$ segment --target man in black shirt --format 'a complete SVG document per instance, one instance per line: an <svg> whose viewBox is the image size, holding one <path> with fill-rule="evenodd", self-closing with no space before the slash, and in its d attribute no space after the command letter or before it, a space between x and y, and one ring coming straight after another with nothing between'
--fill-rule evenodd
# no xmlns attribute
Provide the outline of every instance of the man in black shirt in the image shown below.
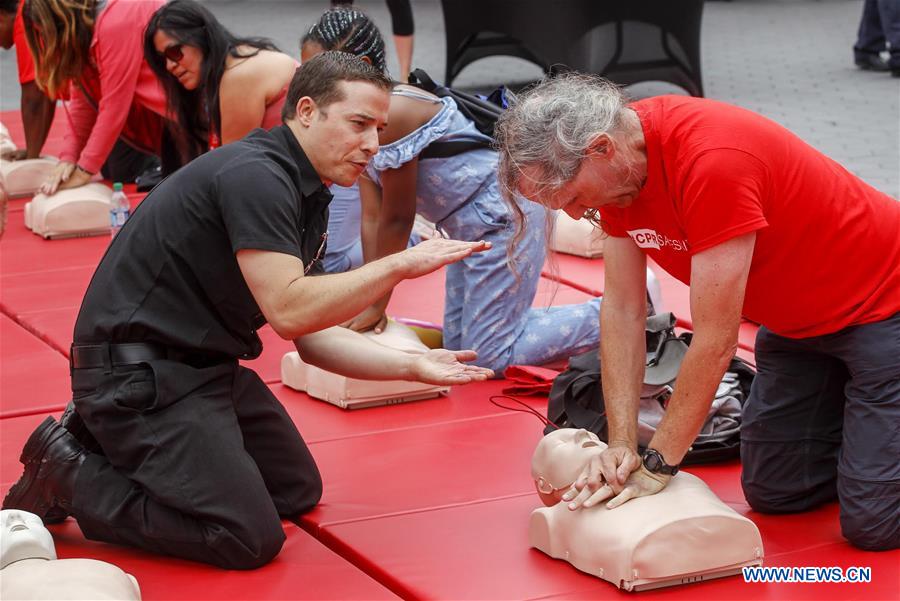
<svg viewBox="0 0 900 601"><path fill-rule="evenodd" d="M155 187L117 236L91 279L76 323L71 358L74 410L68 411L62 427L49 417L30 437L21 456L26 470L2 506L28 510L51 522L74 515L86 537L233 568L255 568L274 558L285 539L280 518L306 512L318 502L323 486L312 456L285 410L256 373L237 362L258 356L263 348L256 332L267 321L282 338L294 340L303 360L349 376L373 379L413 379L445 385L489 378L491 371L464 364L475 353L438 350L416 356L388 349L337 325L357 314L404 278L417 277L485 248L483 243L434 240L344 274L307 277L325 251L329 183L352 185L376 151L388 111L391 82L359 58L346 53L326 53L301 66L289 88L282 125L269 131L256 130L243 139L200 157Z"/></svg>

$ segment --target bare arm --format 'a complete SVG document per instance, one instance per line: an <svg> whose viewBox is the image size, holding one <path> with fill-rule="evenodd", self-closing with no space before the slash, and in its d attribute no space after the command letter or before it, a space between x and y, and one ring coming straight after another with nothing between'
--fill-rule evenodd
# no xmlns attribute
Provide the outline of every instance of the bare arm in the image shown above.
<svg viewBox="0 0 900 601"><path fill-rule="evenodd" d="M601 373L609 436L609 448L592 458L563 500L570 501L569 508L573 509L594 504L621 490L628 475L641 464L637 452L637 416L645 363L646 283L646 257L629 238L609 237L604 241L605 287L601 311Z"/></svg>
<svg viewBox="0 0 900 601"><path fill-rule="evenodd" d="M27 154L24 158L31 159L38 158L45 142L55 114L56 102L50 99L40 90L35 81L31 81L22 85L21 108L22 116L25 132Z"/></svg>
<svg viewBox="0 0 900 601"><path fill-rule="evenodd" d="M679 463L695 439L705 420L717 388L735 353L746 285L754 248L756 236L755 232L732 239L692 257L690 295L694 333L691 344L680 369L675 389L662 421L649 446L658 450L670 465Z"/></svg>
<svg viewBox="0 0 900 601"><path fill-rule="evenodd" d="M411 353L389 348L375 342L363 335L345 328L335 327L303 336L295 340L295 344L302 358L306 362L349 377L373 380L387 380L391 379L414 380L440 385L463 384L473 381L484 380L493 375L491 370L461 363L474 360L477 355L472 351L450 351L438 349L422 353Z"/></svg>
<svg viewBox="0 0 900 601"><path fill-rule="evenodd" d="M363 210L363 230L361 234L363 243L363 254L367 261L380 258L401 251L406 248L415 217L418 160L414 159L398 168L386 171L381 176L382 186L381 190L373 181L360 179L360 191ZM361 332L374 327L378 332L385 322L385 311L391 296L392 289L346 325L350 328Z"/></svg>
<svg viewBox="0 0 900 601"><path fill-rule="evenodd" d="M304 268L301 259L284 253L256 250L239 250L236 256L242 274L263 314L279 336L291 340L338 324L352 317L379 298L403 279L418 277L490 246L483 242L463 242L447 240L430 240L413 248L378 260L346 273L304 277Z"/></svg>

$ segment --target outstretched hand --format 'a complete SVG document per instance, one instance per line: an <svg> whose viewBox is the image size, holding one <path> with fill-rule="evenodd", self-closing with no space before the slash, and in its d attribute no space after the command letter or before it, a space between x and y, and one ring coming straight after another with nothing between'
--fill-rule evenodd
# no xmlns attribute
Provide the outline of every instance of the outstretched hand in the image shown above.
<svg viewBox="0 0 900 601"><path fill-rule="evenodd" d="M434 385L454 385L486 380L494 375L493 370L463 363L477 359L477 354L473 351L468 350L458 351L451 351L444 349L433 349L414 358L411 365L411 379Z"/></svg>
<svg viewBox="0 0 900 601"><path fill-rule="evenodd" d="M491 243L483 241L469 242L438 238L434 238L422 242L395 255L400 264L400 269L405 279L416 278L432 272L444 266L461 260L476 252L482 252L491 249Z"/></svg>

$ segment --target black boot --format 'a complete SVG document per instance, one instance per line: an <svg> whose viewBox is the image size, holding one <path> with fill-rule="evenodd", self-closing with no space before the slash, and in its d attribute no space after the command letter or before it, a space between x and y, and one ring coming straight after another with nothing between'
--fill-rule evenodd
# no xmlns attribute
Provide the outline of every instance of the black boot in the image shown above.
<svg viewBox="0 0 900 601"><path fill-rule="evenodd" d="M18 509L28 511L39 516L42 520L64 518L71 508L77 474L86 457L85 450L66 429L59 425L52 417L47 417L27 440L19 460L25 465L24 473L17 483L13 485L3 502L2 509Z"/></svg>

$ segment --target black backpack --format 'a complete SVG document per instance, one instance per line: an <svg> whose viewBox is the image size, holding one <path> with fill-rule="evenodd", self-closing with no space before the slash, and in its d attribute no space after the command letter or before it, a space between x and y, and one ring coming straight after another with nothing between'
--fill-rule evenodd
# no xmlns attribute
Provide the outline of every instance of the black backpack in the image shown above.
<svg viewBox="0 0 900 601"><path fill-rule="evenodd" d="M604 441L608 441L607 421L602 390L600 356L597 348L570 359L568 368L554 379L549 397L547 418L553 423L545 428L544 434L557 428L582 428L594 432ZM674 332L675 317L670 314L663 314L649 319L646 332L648 347L648 366L659 361L664 353L671 353L676 356L678 365L691 339L691 333L686 333L676 336ZM700 464L727 460L740 457L740 433L738 432L723 441L695 442L682 461L682 465ZM731 362L727 371L737 374L743 398L739 400L742 406L748 397L755 372L752 366L736 356Z"/></svg>
<svg viewBox="0 0 900 601"><path fill-rule="evenodd" d="M506 107L506 91L504 87L497 88L487 99L438 84L423 69L414 69L409 76L409 84L435 95L440 98L447 97L453 98L460 112L474 123L477 130L487 136L493 138L495 125L500 115ZM419 155L419 159L444 158L472 150L494 147L490 141L462 140L460 141L441 141L432 143Z"/></svg>

